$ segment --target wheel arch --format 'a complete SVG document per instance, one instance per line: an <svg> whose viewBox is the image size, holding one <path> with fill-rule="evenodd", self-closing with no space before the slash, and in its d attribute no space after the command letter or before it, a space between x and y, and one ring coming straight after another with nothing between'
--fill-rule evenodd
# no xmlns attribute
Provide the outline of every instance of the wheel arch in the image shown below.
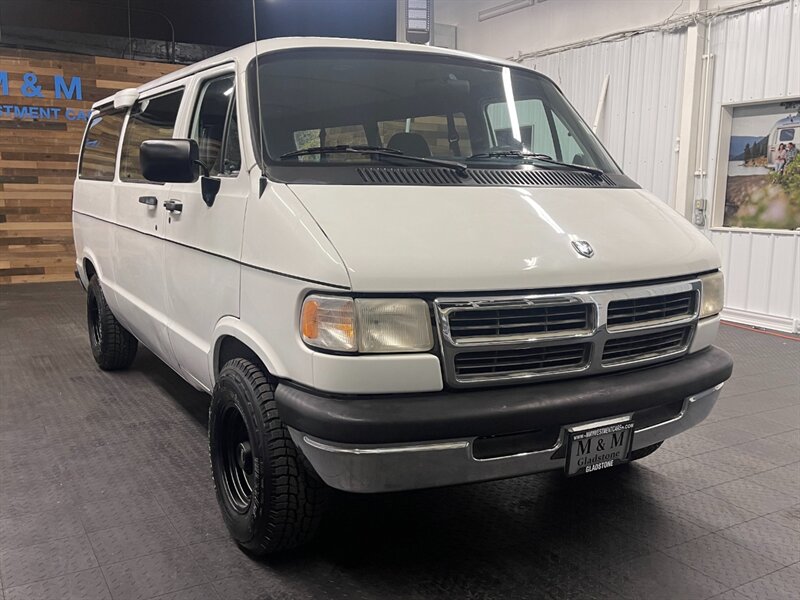
<svg viewBox="0 0 800 600"><path fill-rule="evenodd" d="M209 370L212 375L212 383L215 383L222 367L225 363L234 358L245 358L256 363L268 374L278 376L284 372L283 365L277 358L276 354L269 344L258 334L235 317L229 316L220 320L215 329L210 360Z"/></svg>
<svg viewBox="0 0 800 600"><path fill-rule="evenodd" d="M87 282L91 280L91 278L95 275L97 271L95 266L91 259L85 256L83 260L83 265L85 276Z"/></svg>
<svg viewBox="0 0 800 600"><path fill-rule="evenodd" d="M81 268L79 273L85 286L87 287L93 275L97 275L98 279L103 280L103 275L100 263L89 248L84 248L81 254L80 265Z"/></svg>

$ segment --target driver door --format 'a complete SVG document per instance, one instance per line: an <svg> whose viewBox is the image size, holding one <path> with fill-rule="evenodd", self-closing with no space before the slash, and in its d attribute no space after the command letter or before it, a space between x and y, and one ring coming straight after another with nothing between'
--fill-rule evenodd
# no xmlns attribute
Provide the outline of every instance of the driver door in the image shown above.
<svg viewBox="0 0 800 600"><path fill-rule="evenodd" d="M166 227L166 256L165 267L169 337L181 371L201 387L210 389L212 379L209 363L213 331L220 318L239 315L240 263L244 215L250 188L248 174L242 171L236 74L232 64L199 74L188 91L192 96L191 109L184 136L197 140L200 152L200 159L209 170L209 175L220 180L219 191L212 204L205 203L201 193L201 182L172 184L169 197L181 208L168 213Z"/></svg>

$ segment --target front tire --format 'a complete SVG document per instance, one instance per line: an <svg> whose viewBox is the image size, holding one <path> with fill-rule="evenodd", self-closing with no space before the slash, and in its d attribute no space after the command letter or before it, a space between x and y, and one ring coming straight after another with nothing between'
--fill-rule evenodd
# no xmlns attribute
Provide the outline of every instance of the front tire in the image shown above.
<svg viewBox="0 0 800 600"><path fill-rule="evenodd" d="M108 371L126 369L130 366L135 358L138 347L138 340L118 322L107 303L97 276L93 274L87 290L87 321L91 348L94 359L100 368Z"/></svg>
<svg viewBox="0 0 800 600"><path fill-rule="evenodd" d="M289 432L279 417L271 385L263 371L250 361L238 357L225 364L215 386L209 411L209 450L217 498L226 524L233 538L245 550L258 555L272 554L298 547L310 539L318 527L325 505L326 489L291 439Z"/></svg>

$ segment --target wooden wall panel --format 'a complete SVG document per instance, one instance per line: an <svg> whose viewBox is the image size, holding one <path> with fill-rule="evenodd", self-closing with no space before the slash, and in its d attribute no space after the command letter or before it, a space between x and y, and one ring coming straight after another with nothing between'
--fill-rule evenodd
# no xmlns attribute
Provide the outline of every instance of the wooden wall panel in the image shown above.
<svg viewBox="0 0 800 600"><path fill-rule="evenodd" d="M65 110L88 112L92 103L126 87L134 87L175 70L179 65L5 48L0 48L0 74L7 73L8 94L3 95L4 79L0 79L0 284L72 280L74 268L74 249L71 226L71 202L72 188L85 120L67 120ZM49 119L18 119L4 108L13 105L24 107L53 107L62 109L58 117ZM82 99L55 98L54 76L62 76L68 85L74 76L81 77ZM26 73L35 73L42 97L30 97L23 94L21 89Z"/></svg>

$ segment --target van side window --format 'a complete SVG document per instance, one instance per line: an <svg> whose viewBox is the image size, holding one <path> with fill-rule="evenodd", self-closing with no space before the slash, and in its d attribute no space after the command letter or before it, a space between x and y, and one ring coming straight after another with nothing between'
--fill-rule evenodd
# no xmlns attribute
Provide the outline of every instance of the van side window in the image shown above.
<svg viewBox="0 0 800 600"><path fill-rule="evenodd" d="M79 169L79 178L84 179L104 181L113 181L116 168L116 159L122 125L124 121L125 111L108 111L96 115L89 121L81 154Z"/></svg>
<svg viewBox="0 0 800 600"><path fill-rule="evenodd" d="M794 140L795 134L795 128L790 128L788 129L784 129L780 130L779 141L784 142L788 142Z"/></svg>
<svg viewBox="0 0 800 600"><path fill-rule="evenodd" d="M142 176L139 160L139 151L141 143L147 140L168 138L172 137L178 112L183 94L182 89L159 96L138 101L132 108L123 142L120 165L120 180L131 182L144 182L148 181Z"/></svg>
<svg viewBox="0 0 800 600"><path fill-rule="evenodd" d="M233 74L205 82L199 93L191 128L191 137L198 142L200 159L209 169L210 174L230 174L238 171L241 164L237 124L235 116L235 91Z"/></svg>
<svg viewBox="0 0 800 600"><path fill-rule="evenodd" d="M236 107L236 100L234 96L229 114L229 120L226 130L223 154L223 159L222 172L225 174L234 174L239 172L241 168L241 150Z"/></svg>

